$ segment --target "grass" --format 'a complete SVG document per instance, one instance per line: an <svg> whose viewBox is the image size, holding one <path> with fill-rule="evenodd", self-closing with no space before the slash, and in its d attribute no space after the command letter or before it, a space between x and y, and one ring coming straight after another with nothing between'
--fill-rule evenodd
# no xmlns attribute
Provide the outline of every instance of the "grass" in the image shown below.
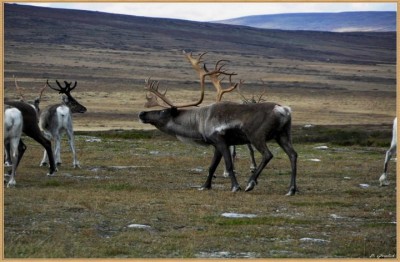
<svg viewBox="0 0 400 262"><path fill-rule="evenodd" d="M327 143L328 150L316 150L322 141L295 142L295 147L299 154L298 177L299 194L293 197L285 197L290 177L290 167L286 155L272 142L270 147L275 156L259 179L259 183L252 192L230 193L230 180L222 177L222 167L218 168L212 191L199 191L195 188L204 182L212 152L211 148L187 145L154 131L113 131L96 133L77 133L76 140L81 169L73 169L71 163L72 159L65 140L63 143L63 163L55 177L45 177L46 169L38 167L40 157L36 153L41 150L31 139L26 139L28 149L18 172L16 189L5 189L4 208L4 250L5 258L127 258L162 258L231 257L280 258L354 257L359 258L380 254L396 254L396 186L394 176L390 176L391 184L387 187L379 187L378 178L382 169L385 147L359 145L343 146L338 143ZM245 187L249 173L248 153L246 147L239 147L236 165L239 183ZM256 214L256 218L225 218L220 215L226 212ZM299 127L293 130L296 139L309 131ZM129 224L143 224L151 227L146 229L130 228ZM359 133L370 132L374 127L357 129ZM88 137L100 138L101 142L89 142ZM391 162L390 173L395 175L395 164ZM371 186L366 189L359 187L360 183L367 183ZM319 158L321 162L311 162L311 158ZM324 135L323 127L319 132Z"/></svg>

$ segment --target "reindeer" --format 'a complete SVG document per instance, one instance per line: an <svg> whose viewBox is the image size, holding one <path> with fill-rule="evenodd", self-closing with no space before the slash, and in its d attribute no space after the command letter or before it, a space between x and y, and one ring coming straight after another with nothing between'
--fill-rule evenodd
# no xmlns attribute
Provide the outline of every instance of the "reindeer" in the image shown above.
<svg viewBox="0 0 400 262"><path fill-rule="evenodd" d="M258 177L273 156L265 142L274 138L290 158L292 172L288 195L294 195L297 190L296 182L297 164L297 154L291 143L291 109L286 106L282 106L276 103L239 104L232 102L220 102L197 108L186 108L197 106L203 101L205 76L231 75L223 71L220 66L210 72L200 72L200 98L195 102L177 105L167 98L165 93L159 92L159 82L147 80L145 88L152 96L145 95L148 101L145 106L153 106L157 104L166 108L162 110L144 111L139 113L140 122L153 125L162 132L172 135L183 141L189 141L204 145L212 145L214 149L214 155L209 168L207 179L201 189L211 189L213 176L218 165L223 156L231 181L231 192L242 190L235 177L229 146L247 144L252 144L262 155L262 160L250 177L245 191L252 191L257 184ZM167 106L159 102L157 98L161 99Z"/></svg>
<svg viewBox="0 0 400 262"><path fill-rule="evenodd" d="M58 137L58 140L54 139L56 143L55 146L55 153L57 165L61 165L60 152L60 138L64 130L66 129L70 146L73 153L73 167L79 167L79 162L76 158L73 135L73 130L71 113L84 113L87 109L80 104L71 96L70 92L76 87L77 83L76 80L73 87L71 87L72 83L65 82L65 87L62 87L58 80L55 81L59 87L58 89L51 86L47 79L45 86L40 90L39 95L34 101L28 101L27 103L31 105L36 111L40 127L48 139L52 140L52 138ZM62 96L63 104L57 104L47 107L45 110L41 111L39 107L43 93L47 86L59 92ZM16 79L14 76L15 85L21 101L26 101L22 88L18 84ZM49 162L48 153L46 150L39 166L45 166ZM57 120L62 119L57 116L58 111L62 113L61 116L64 116L64 123ZM56 108L59 110L52 110ZM70 108L69 110L66 106Z"/></svg>
<svg viewBox="0 0 400 262"><path fill-rule="evenodd" d="M67 134L68 140L73 156L73 167L75 168L80 167L79 161L77 160L74 142L73 126L72 119L72 113L83 113L87 111L87 109L71 96L70 92L77 86L77 81L71 88L72 82L64 81L65 85L64 88L57 79L56 82L59 88L52 87L47 79L46 84L52 89L58 91L62 96L62 103L51 105L45 108L40 114L39 121L39 125L48 139L54 141L54 154L57 165L61 165L61 135L65 130ZM41 166L47 165L48 161L48 154L46 150L40 165Z"/></svg>
<svg viewBox="0 0 400 262"><path fill-rule="evenodd" d="M243 104L254 103L259 103L266 100L262 99L263 95L264 97L265 91L256 99L253 94L252 99L248 99L239 91L239 87L244 81L241 80L238 85L234 85L230 84L228 88L224 89L222 86L222 79L219 79L217 74L214 75L210 75L211 81L217 92L216 97L216 102L220 102L222 100L222 96L226 93L233 92L231 91L236 90L241 95ZM203 67L199 66L202 61L201 58L208 52L201 53L198 58L193 57L192 53L186 53L184 50L183 53L191 64L194 69L198 72L200 77L205 73L209 72L204 62ZM247 144L248 150L249 150L251 163L250 167L250 171L254 172L257 166L254 155L254 150L251 144ZM236 147L231 145L230 150L233 163L236 156ZM223 68L226 64L220 65L221 62L230 62L227 60L218 60L215 66L215 71L218 67ZM228 170L224 169L223 177L228 177L229 175ZM231 84L231 77L236 73L229 74L229 80ZM263 85L264 81L260 79Z"/></svg>
<svg viewBox="0 0 400 262"><path fill-rule="evenodd" d="M43 146L49 156L49 173L46 175L52 175L56 172L56 168L52 150L51 142L46 138L43 135L38 125L38 118L37 113L34 107L26 102L20 101L5 101L5 105L7 105L16 108L21 112L23 120L22 131L24 134L30 137ZM18 165L27 147L20 138L18 149L18 156L17 165Z"/></svg>
<svg viewBox="0 0 400 262"><path fill-rule="evenodd" d="M390 148L387 150L384 163L384 170L383 174L379 177L380 186L385 186L389 185L389 183L387 179L387 171L390 158L391 160L392 155L396 153L397 145L397 117L396 117L393 122L392 140L391 143Z"/></svg>
<svg viewBox="0 0 400 262"><path fill-rule="evenodd" d="M23 117L21 111L14 107L6 106L4 112L4 145L11 159L12 166L11 175L6 187L14 187L16 184L15 175L16 177L16 170L18 166L20 158L19 157L19 146L22 132L23 122Z"/></svg>

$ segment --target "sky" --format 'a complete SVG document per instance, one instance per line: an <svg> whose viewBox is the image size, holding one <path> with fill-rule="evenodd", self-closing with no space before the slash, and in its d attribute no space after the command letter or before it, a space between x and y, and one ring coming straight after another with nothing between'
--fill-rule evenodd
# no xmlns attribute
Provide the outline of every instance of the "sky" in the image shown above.
<svg viewBox="0 0 400 262"><path fill-rule="evenodd" d="M271 2L254 2L250 3L248 2L236 3L208 2L198 3L200 2L189 3L177 2L173 3L149 2L145 3L113 2L74 2L55 2L29 3L25 2L20 4L34 5L39 6L97 11L111 13L162 18L171 18L198 21L213 21L239 17L252 15L309 12L334 12L357 11L397 11L397 2L353 2L330 3L329 2L319 3L313 2L305 3L293 2L295 3Z"/></svg>

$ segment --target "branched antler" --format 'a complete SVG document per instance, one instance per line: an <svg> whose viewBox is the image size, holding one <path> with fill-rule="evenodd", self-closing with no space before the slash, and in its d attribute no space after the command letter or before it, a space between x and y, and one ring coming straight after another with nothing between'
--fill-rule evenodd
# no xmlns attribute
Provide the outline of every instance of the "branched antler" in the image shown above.
<svg viewBox="0 0 400 262"><path fill-rule="evenodd" d="M188 54L184 50L183 53L192 65L192 66L199 75L200 79L206 75L210 76L211 81L217 91L216 101L219 102L224 94L232 91L238 87L243 82L241 79L239 83L233 84L231 80L233 75L238 75L235 73L228 73L222 68L226 66L226 64L220 64L224 62L229 62L229 60L222 59L217 61L215 65L214 70L211 72L207 69L206 64L201 61L206 52L200 54L197 58L193 57L192 53ZM222 75L225 75L229 76L230 87L224 89L221 84L224 78L220 79L218 78ZM202 62L204 66L200 66Z"/></svg>
<svg viewBox="0 0 400 262"><path fill-rule="evenodd" d="M16 89L18 94L19 94L20 98L20 101L26 101L24 96L23 91L19 86L17 82L17 80L14 74L13 76L14 80Z"/></svg>
<svg viewBox="0 0 400 262"><path fill-rule="evenodd" d="M242 100L244 104L255 103L259 103L267 101L262 97L265 95L266 91L264 88L264 90L259 96L257 100L255 98L254 94L253 94L251 99L247 99L240 91L238 87L237 91L242 98Z"/></svg>
<svg viewBox="0 0 400 262"><path fill-rule="evenodd" d="M168 105L173 108L173 103L165 96L167 92L167 89L163 94L158 91L159 85L159 81L151 81L149 77L148 79L145 80L145 88L148 92L146 95L147 102L145 103L145 107L147 108L156 106L160 106L166 108L168 108L167 107L159 102L157 98L158 97Z"/></svg>
<svg viewBox="0 0 400 262"><path fill-rule="evenodd" d="M203 76L201 84L201 94L199 99L195 102L178 105L174 105L174 103L166 97L166 94L167 90L163 93L159 92L159 82L157 81L151 81L150 78L146 79L145 82L145 90L146 90L150 93L150 97L147 93L146 96L147 102L145 103L145 107L161 106L162 107L167 108L167 107L159 102L158 99L159 98L166 104L170 107L181 108L195 106L201 104L204 98L204 77L206 76Z"/></svg>
<svg viewBox="0 0 400 262"><path fill-rule="evenodd" d="M52 87L47 78L47 80L46 84L52 89L59 92L61 94L71 95L70 94L70 93L77 85L77 81L75 81L74 86L71 87L72 83L73 82L70 82L64 81L65 85L64 88L57 79L56 82L59 88Z"/></svg>

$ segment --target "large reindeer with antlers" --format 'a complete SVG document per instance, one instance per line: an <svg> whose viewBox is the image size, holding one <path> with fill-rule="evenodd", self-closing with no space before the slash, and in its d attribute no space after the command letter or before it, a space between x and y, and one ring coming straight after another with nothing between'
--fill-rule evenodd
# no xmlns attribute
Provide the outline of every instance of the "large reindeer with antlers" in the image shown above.
<svg viewBox="0 0 400 262"><path fill-rule="evenodd" d="M58 80L56 80L58 88L52 87L48 81L45 83L52 89L58 91L62 96L62 103L51 105L45 108L40 114L39 121L39 125L47 138L54 141L54 156L57 165L61 165L61 136L64 130L67 134L69 144L73 157L73 168L79 167L79 162L77 159L74 141L74 135L72 119L72 113L83 113L87 111L86 107L80 104L77 100L72 97L70 92L77 86L77 80L71 88L72 82L64 81L65 86L62 86ZM40 166L47 165L48 161L48 155L45 150Z"/></svg>
<svg viewBox="0 0 400 262"><path fill-rule="evenodd" d="M211 189L213 176L218 165L223 156L225 163L225 167L228 171L231 179L231 191L235 192L241 189L235 177L229 146L233 145L252 144L262 155L262 159L256 170L250 177L245 191L250 191L256 186L258 177L273 156L266 144L267 140L275 139L289 157L291 164L292 172L288 195L294 195L297 190L296 182L297 154L291 143L291 108L274 103L241 104L230 102L219 102L204 107L185 109L184 108L196 106L203 102L205 79L208 75L212 78L224 75L233 76L222 69L222 66L217 65L213 71L203 70L198 71L200 78L200 98L196 102L179 105L174 105L172 101L167 98L165 93L158 91L159 82L147 80L145 88L152 96L145 95L148 101L146 105L151 106L157 104L168 109L140 112L139 119L144 123L153 125L161 131L176 136L179 140L190 141L205 145L212 145L214 149L214 155L209 169L209 173L206 181L201 189ZM157 98L161 99L165 104L160 103ZM196 64L201 63L198 58ZM238 84L229 83L234 86Z"/></svg>

